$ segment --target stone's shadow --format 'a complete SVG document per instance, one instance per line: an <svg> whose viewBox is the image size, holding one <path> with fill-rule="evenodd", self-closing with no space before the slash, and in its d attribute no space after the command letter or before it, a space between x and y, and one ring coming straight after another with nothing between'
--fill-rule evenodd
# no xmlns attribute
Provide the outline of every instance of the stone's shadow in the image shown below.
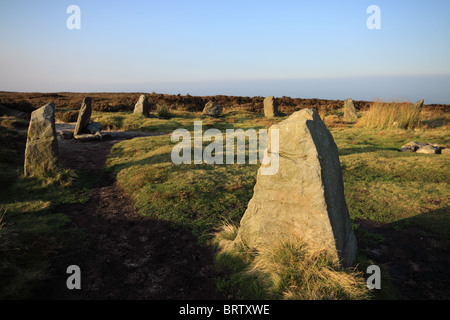
<svg viewBox="0 0 450 320"><path fill-rule="evenodd" d="M446 300L450 299L450 206L391 223L385 224L362 220L355 222L364 230L382 239L381 241L360 240L358 244L362 253L380 266L384 266L387 270L392 283L398 292L401 299L415 299Z"/></svg>
<svg viewBox="0 0 450 320"><path fill-rule="evenodd" d="M98 177L100 182L92 190L92 195L88 203L71 205L55 208L55 212L63 212L72 218L72 225L83 230L87 233L87 243L80 243L78 248L73 248L72 254L63 254L55 261L50 273L58 275L36 294L41 299L128 299L132 300L145 299L223 299L216 291L213 248L206 246L199 246L196 238L188 229L176 226L171 223L139 215L134 208L134 203L106 172L102 171L107 155L116 141L109 141L81 143L69 140L60 145L60 161L62 165ZM70 265L78 265L81 270L81 282L82 290L67 290L66 283L68 276L65 269Z"/></svg>

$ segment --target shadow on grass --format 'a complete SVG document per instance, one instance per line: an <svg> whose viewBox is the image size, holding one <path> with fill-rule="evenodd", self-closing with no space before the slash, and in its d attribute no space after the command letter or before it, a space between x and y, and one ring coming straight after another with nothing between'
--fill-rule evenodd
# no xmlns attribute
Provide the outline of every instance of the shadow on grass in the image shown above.
<svg viewBox="0 0 450 320"><path fill-rule="evenodd" d="M385 224L368 221L358 221L359 227L358 245L362 254L386 271L389 275L389 280L399 295L398 299L445 299L450 299L450 207L446 206L441 208L391 223Z"/></svg>

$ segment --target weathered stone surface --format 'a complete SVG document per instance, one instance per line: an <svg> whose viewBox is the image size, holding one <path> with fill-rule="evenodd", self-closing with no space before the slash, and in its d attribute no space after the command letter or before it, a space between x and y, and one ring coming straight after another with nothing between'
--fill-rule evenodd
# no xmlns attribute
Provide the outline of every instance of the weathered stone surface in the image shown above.
<svg viewBox="0 0 450 320"><path fill-rule="evenodd" d="M428 144L426 143L412 141L404 145L400 148L400 151L405 152L414 152L421 147L425 146Z"/></svg>
<svg viewBox="0 0 450 320"><path fill-rule="evenodd" d="M424 154L439 154L443 152L440 150L444 148L444 146L438 144L432 143L428 143L412 141L402 146L400 149L401 152L414 152Z"/></svg>
<svg viewBox="0 0 450 320"><path fill-rule="evenodd" d="M39 175L56 171L58 164L58 145L55 124L55 107L53 103L50 103L32 112L28 129L24 163L24 174L28 176L37 174Z"/></svg>
<svg viewBox="0 0 450 320"><path fill-rule="evenodd" d="M75 138L78 141L83 142L87 142L98 141L102 140L102 135L100 134L82 134L75 136Z"/></svg>
<svg viewBox="0 0 450 320"><path fill-rule="evenodd" d="M271 118L278 115L278 106L273 96L269 96L264 99L264 113L265 117L270 118Z"/></svg>
<svg viewBox="0 0 450 320"><path fill-rule="evenodd" d="M438 148L431 145L426 145L421 147L416 150L416 153L427 154L436 154L440 153L441 150Z"/></svg>
<svg viewBox="0 0 450 320"><path fill-rule="evenodd" d="M93 134L101 133L102 125L100 123L96 122L91 122L87 127L86 129L88 133Z"/></svg>
<svg viewBox="0 0 450 320"><path fill-rule="evenodd" d="M355 121L358 119L355 108L353 102L351 98L348 98L348 99L344 101L344 119L348 121Z"/></svg>
<svg viewBox="0 0 450 320"><path fill-rule="evenodd" d="M69 140L73 138L73 132L71 131L63 130L65 131L60 131L59 134L61 138L61 139L65 140Z"/></svg>
<svg viewBox="0 0 450 320"><path fill-rule="evenodd" d="M147 117L148 115L149 117L150 108L150 104L146 95L141 95L139 99L135 105L134 112L134 113L141 114Z"/></svg>
<svg viewBox="0 0 450 320"><path fill-rule="evenodd" d="M207 102L203 110L202 115L205 115L213 117L217 117L221 114L223 109L222 108L221 106L211 101Z"/></svg>
<svg viewBox="0 0 450 320"><path fill-rule="evenodd" d="M357 252L357 245L344 195L343 181L337 147L331 134L317 113L311 109L305 109L294 113L287 119L269 129L267 156L272 154L271 136L273 129L279 129L279 168L277 173L273 175L262 175L259 169L253 196L242 219L235 243L244 243L250 247L256 249L270 246L282 241L304 241L312 248L326 248L336 257L340 259L342 266L349 266L354 263Z"/></svg>
<svg viewBox="0 0 450 320"><path fill-rule="evenodd" d="M450 148L444 148L446 149L442 149L441 152L442 155L450 155Z"/></svg>
<svg viewBox="0 0 450 320"><path fill-rule="evenodd" d="M76 125L74 132L74 136L76 136L83 133L86 133L86 130L90 122L90 118L92 113L92 108L91 104L92 100L90 97L85 97L82 103L79 113Z"/></svg>

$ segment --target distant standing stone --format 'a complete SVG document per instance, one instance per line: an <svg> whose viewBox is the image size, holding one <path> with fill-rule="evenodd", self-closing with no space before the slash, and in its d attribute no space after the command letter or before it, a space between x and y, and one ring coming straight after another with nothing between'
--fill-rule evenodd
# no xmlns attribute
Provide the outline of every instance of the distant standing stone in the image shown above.
<svg viewBox="0 0 450 320"><path fill-rule="evenodd" d="M150 105L150 104L146 95L141 95L139 99L135 105L134 112L134 113L141 114L147 117L148 115L149 117Z"/></svg>
<svg viewBox="0 0 450 320"><path fill-rule="evenodd" d="M35 174L40 175L47 173L56 171L58 164L58 148L57 135L55 125L55 106L52 102L32 112L28 130L24 164L24 173L27 177Z"/></svg>
<svg viewBox="0 0 450 320"><path fill-rule="evenodd" d="M221 106L211 101L210 101L208 102L207 102L203 110L202 115L205 115L218 118L217 117L222 113L222 109L223 110Z"/></svg>
<svg viewBox="0 0 450 320"><path fill-rule="evenodd" d="M331 134L316 111L311 109L304 109L294 113L290 117L269 129L267 141L267 156L278 154L279 166L278 172L272 175L263 175L259 169L253 195L242 218L235 243L242 243L256 250L269 247L280 242L289 241L301 241L313 249L325 248L346 267L354 264L357 253L357 244L344 195L344 186L337 147ZM273 152L271 137L273 129L278 129L279 137L279 148L278 153Z"/></svg>
<svg viewBox="0 0 450 320"><path fill-rule="evenodd" d="M355 121L358 119L355 108L353 102L351 98L348 98L348 99L344 101L344 119L348 121Z"/></svg>
<svg viewBox="0 0 450 320"><path fill-rule="evenodd" d="M79 113L76 125L74 132L75 137L80 134L85 133L90 122L92 111L91 103L92 99L90 97L86 97L83 101Z"/></svg>
<svg viewBox="0 0 450 320"><path fill-rule="evenodd" d="M273 96L269 96L264 99L264 111L265 117L270 118L271 118L278 115L278 106Z"/></svg>

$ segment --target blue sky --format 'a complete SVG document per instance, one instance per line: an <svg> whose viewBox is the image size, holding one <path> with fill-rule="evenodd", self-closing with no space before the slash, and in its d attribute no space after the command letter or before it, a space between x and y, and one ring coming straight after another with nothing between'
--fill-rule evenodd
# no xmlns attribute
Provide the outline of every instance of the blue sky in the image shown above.
<svg viewBox="0 0 450 320"><path fill-rule="evenodd" d="M450 0L415 1L411 0L295 1L211 0L107 1L95 0L47 1L0 0L0 90L15 91L76 91L81 92L112 91L178 93L196 95L211 95L220 94L249 96L268 95L308 98L343 99L349 97L366 100L378 98L417 100L423 98L429 103L450 103ZM67 7L73 4L81 8L81 30L70 30L66 27ZM366 22L370 15L365 10L371 5L378 5L381 10L381 30L368 30Z"/></svg>

